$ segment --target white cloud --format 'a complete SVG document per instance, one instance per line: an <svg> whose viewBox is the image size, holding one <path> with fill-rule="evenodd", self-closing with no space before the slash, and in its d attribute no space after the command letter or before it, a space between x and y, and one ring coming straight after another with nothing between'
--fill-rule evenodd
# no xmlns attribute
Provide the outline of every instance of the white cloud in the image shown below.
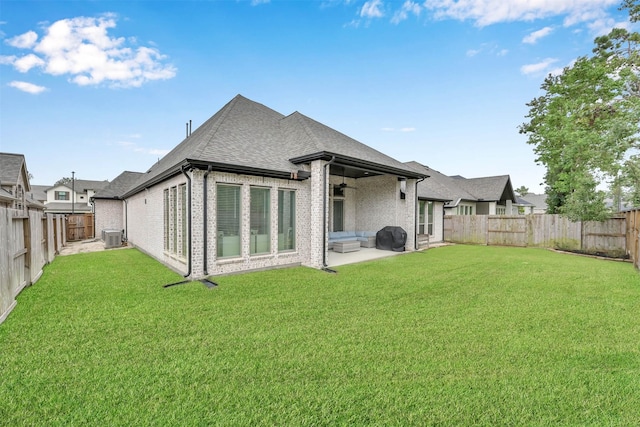
<svg viewBox="0 0 640 427"><path fill-rule="evenodd" d="M501 22L524 21L530 21L551 16L568 15L565 21L565 25L572 25L590 20L594 16L602 14L606 8L619 4L619 0L460 0L456 1L450 0L425 0L424 7L433 11L436 18L449 18L461 20L474 20L478 26L485 26Z"/></svg>
<svg viewBox="0 0 640 427"><path fill-rule="evenodd" d="M416 131L416 128L414 127L405 127L397 129L392 127L384 127L380 129L385 132L402 132L404 133L408 132L412 132Z"/></svg>
<svg viewBox="0 0 640 427"><path fill-rule="evenodd" d="M523 43L531 44L535 44L538 40L545 37L549 35L553 32L553 28L551 27L545 27L541 29L533 32L523 38Z"/></svg>
<svg viewBox="0 0 640 427"><path fill-rule="evenodd" d="M29 54L19 58L15 59L13 62L14 67L20 72L24 73L28 72L31 68L43 66L45 63L42 59L37 56L33 54Z"/></svg>
<svg viewBox="0 0 640 427"><path fill-rule="evenodd" d="M251 5L254 6L260 5L262 4L266 4L270 2L270 0L251 0Z"/></svg>
<svg viewBox="0 0 640 427"><path fill-rule="evenodd" d="M33 31L28 31L27 33L7 39L5 42L7 44L14 47L24 49L32 48L38 39L38 35Z"/></svg>
<svg viewBox="0 0 640 427"><path fill-rule="evenodd" d="M471 57L473 57L480 53L482 51L479 49L470 49L466 52L466 56Z"/></svg>
<svg viewBox="0 0 640 427"><path fill-rule="evenodd" d="M46 87L36 85L31 83L20 81L13 81L7 84L9 86L25 92L33 94L38 94L47 90Z"/></svg>
<svg viewBox="0 0 640 427"><path fill-rule="evenodd" d="M360 14L361 17L370 18L380 18L385 15L381 9L382 5L382 0L372 0L365 2L361 9Z"/></svg>
<svg viewBox="0 0 640 427"><path fill-rule="evenodd" d="M121 146L126 150L135 152L157 156L163 156L167 154L170 150L166 149L162 149L146 148L138 146L136 143L128 141L119 141L115 143ZM134 134L129 136L136 139L142 137L138 134Z"/></svg>
<svg viewBox="0 0 640 427"><path fill-rule="evenodd" d="M407 19L410 13L418 17L422 11L422 6L410 0L406 0L403 4L402 8L396 12L391 20L392 23L397 24Z"/></svg>
<svg viewBox="0 0 640 427"><path fill-rule="evenodd" d="M549 69L552 65L558 61L557 59L553 58L547 58L542 61L537 63L524 65L521 68L521 72L526 75L533 74L541 73Z"/></svg>
<svg viewBox="0 0 640 427"><path fill-rule="evenodd" d="M39 39L36 33L32 31L8 40L7 44L17 48L32 49L33 52L20 58L12 57L12 61L3 57L2 64L11 63L19 72L26 72L35 67L39 67L46 73L53 75L69 75L72 82L80 86L106 84L115 87L138 87L149 81L169 79L175 76L177 70L170 64L163 63L166 58L156 48L135 45L135 38L112 37L108 34L109 30L116 27L114 16L108 15L98 18L79 17L57 21L45 29L45 35Z"/></svg>

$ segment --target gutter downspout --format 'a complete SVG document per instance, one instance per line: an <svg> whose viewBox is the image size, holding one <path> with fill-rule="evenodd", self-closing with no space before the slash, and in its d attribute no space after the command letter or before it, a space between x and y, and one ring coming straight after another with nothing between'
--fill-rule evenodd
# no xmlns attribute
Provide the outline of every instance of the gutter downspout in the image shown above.
<svg viewBox="0 0 640 427"><path fill-rule="evenodd" d="M180 171L184 174L188 181L188 196L187 194L189 204L188 211L188 245L187 243L188 251L188 269L187 273L182 277L188 277L191 275L192 265L192 250L191 246L192 238L192 212L191 187L192 183L191 178L185 171L189 165L183 165Z"/></svg>
<svg viewBox="0 0 640 427"><path fill-rule="evenodd" d="M414 234L415 232L414 241L414 250L418 250L418 233L419 223L418 225L419 217L419 209L418 188L418 184L426 179L426 177L424 177L416 181L415 186L415 215Z"/></svg>
<svg viewBox="0 0 640 427"><path fill-rule="evenodd" d="M328 182L327 172L328 168L335 160L335 156L332 156L330 161L324 165L323 170L323 234L322 232L323 240L323 270L335 273L335 271L328 268L327 261L327 251L326 247L327 237L327 200L328 196L327 192Z"/></svg>
<svg viewBox="0 0 640 427"><path fill-rule="evenodd" d="M121 199L124 201L125 207L125 222L124 237L124 241L127 242L128 242L128 203L127 199Z"/></svg>
<svg viewBox="0 0 640 427"><path fill-rule="evenodd" d="M208 238L207 210L207 180L208 174L212 171L212 167L213 166L209 165L207 170L204 174L203 179L203 252L204 260L203 267L205 276L208 275L208 262L207 264L208 256L207 248Z"/></svg>

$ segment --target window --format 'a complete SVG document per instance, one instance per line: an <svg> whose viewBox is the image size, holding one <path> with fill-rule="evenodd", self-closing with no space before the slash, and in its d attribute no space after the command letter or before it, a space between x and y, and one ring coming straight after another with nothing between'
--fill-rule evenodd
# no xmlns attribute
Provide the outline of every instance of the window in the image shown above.
<svg viewBox="0 0 640 427"><path fill-rule="evenodd" d="M70 200L69 196L69 192L65 191L57 191L53 194L55 195L55 200Z"/></svg>
<svg viewBox="0 0 640 427"><path fill-rule="evenodd" d="M180 208L181 236L181 242L182 242L180 254L184 257L188 256L187 255L188 238L187 223L187 189L186 184L179 185Z"/></svg>
<svg viewBox="0 0 640 427"><path fill-rule="evenodd" d="M419 227L418 234L425 234L425 224L426 226L426 234L431 235L433 234L433 201L419 201L419 214L418 225Z"/></svg>
<svg viewBox="0 0 640 427"><path fill-rule="evenodd" d="M175 255L181 258L186 258L188 254L187 217L187 200L186 183L163 190L163 210L164 216L163 220L164 240L164 251L170 254Z"/></svg>
<svg viewBox="0 0 640 427"><path fill-rule="evenodd" d="M178 228L177 224L178 222L177 207L177 187L170 187L170 199L171 219L170 230L172 239L171 244L171 248L170 252L177 253L178 231L177 233Z"/></svg>
<svg viewBox="0 0 640 427"><path fill-rule="evenodd" d="M169 223L170 219L169 217L170 213L169 196L169 190L165 189L163 193L164 205L164 250L168 252L170 250L169 239L170 234L169 227Z"/></svg>
<svg viewBox="0 0 640 427"><path fill-rule="evenodd" d="M280 251L295 250L295 198L296 194L295 191L289 190L278 190L278 250Z"/></svg>
<svg viewBox="0 0 640 427"><path fill-rule="evenodd" d="M270 189L266 188L252 187L250 190L250 228L251 232L250 241L250 254L266 253L270 252Z"/></svg>
<svg viewBox="0 0 640 427"><path fill-rule="evenodd" d="M223 257L240 256L240 210L241 204L240 195L240 187L231 185L217 184L216 198L217 208L216 206L217 227L217 256L221 258Z"/></svg>
<svg viewBox="0 0 640 427"><path fill-rule="evenodd" d="M428 203L427 201L427 226L428 230L427 231L429 235L433 235L434 210L433 202L429 201Z"/></svg>
<svg viewBox="0 0 640 427"><path fill-rule="evenodd" d="M425 234L425 206L426 202L420 199L419 204L419 210L418 229L418 234Z"/></svg>
<svg viewBox="0 0 640 427"><path fill-rule="evenodd" d="M334 198L333 205L333 231L344 231L344 200L335 200Z"/></svg>

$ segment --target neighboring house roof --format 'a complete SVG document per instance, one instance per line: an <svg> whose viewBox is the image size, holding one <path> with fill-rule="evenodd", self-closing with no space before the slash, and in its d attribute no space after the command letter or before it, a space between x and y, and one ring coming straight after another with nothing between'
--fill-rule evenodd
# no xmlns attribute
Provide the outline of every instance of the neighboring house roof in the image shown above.
<svg viewBox="0 0 640 427"><path fill-rule="evenodd" d="M522 198L531 204L534 205L535 209L546 211L547 209L547 205L546 201L547 195L543 194L528 193L522 197Z"/></svg>
<svg viewBox="0 0 640 427"><path fill-rule="evenodd" d="M12 201L16 200L16 197L6 190L2 188L0 188L0 200L14 202Z"/></svg>
<svg viewBox="0 0 640 427"><path fill-rule="evenodd" d="M474 178L466 178L455 176L456 183L465 190L476 197L477 201L491 201L510 200L516 203L516 196L512 187L509 175Z"/></svg>
<svg viewBox="0 0 640 427"><path fill-rule="evenodd" d="M19 180L20 173L25 173L27 175L25 158L23 154L5 153L0 153L0 185L16 185ZM25 191L29 191L31 188L27 177L25 180Z"/></svg>
<svg viewBox="0 0 640 427"><path fill-rule="evenodd" d="M285 116L263 105L238 95L148 170L128 193L132 194L178 173L183 165L189 164L200 167L212 166L214 170L290 179L299 172L299 165L315 160L336 158L343 164L355 165L384 173L391 173L418 179L421 175L402 163L380 152L297 112Z"/></svg>
<svg viewBox="0 0 640 427"><path fill-rule="evenodd" d="M109 181L107 180L102 181L90 180L75 179L73 183L69 182L69 183L47 187L46 191L47 191L60 186L63 186L78 193L84 193L90 190L97 191L102 189L109 185Z"/></svg>
<svg viewBox="0 0 640 427"><path fill-rule="evenodd" d="M515 202L516 198L511 185L510 179L508 175L467 179L459 175L452 176L448 176L417 162L413 161L405 164L430 176L418 184L418 197L431 200L452 201L446 207L453 207L458 205L462 201L497 201L510 199Z"/></svg>
<svg viewBox="0 0 640 427"><path fill-rule="evenodd" d="M93 197L95 199L115 199L119 198L137 182L139 181L143 173L137 172L125 171L113 180L104 188L96 192Z"/></svg>
<svg viewBox="0 0 640 427"><path fill-rule="evenodd" d="M516 197L516 202L515 204L519 206L534 206L534 205L521 197Z"/></svg>
<svg viewBox="0 0 640 427"><path fill-rule="evenodd" d="M86 203L74 203L72 208L72 203L57 202L52 203L47 203L44 207L46 208L46 212L51 213L71 213L72 211L78 213L91 212L92 208Z"/></svg>
<svg viewBox="0 0 640 427"><path fill-rule="evenodd" d="M51 188L51 186L38 185L31 185L31 189L29 192L29 197L34 200L43 202L47 200L46 191L49 188Z"/></svg>

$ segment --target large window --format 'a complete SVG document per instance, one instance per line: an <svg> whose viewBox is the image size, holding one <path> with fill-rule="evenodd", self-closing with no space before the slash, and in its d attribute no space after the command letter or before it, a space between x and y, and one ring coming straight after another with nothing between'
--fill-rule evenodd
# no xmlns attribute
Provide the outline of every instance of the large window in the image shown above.
<svg viewBox="0 0 640 427"><path fill-rule="evenodd" d="M250 254L266 253L270 252L270 188L251 187L250 192L250 229L251 233L250 240Z"/></svg>
<svg viewBox="0 0 640 427"><path fill-rule="evenodd" d="M70 200L69 195L70 193L66 191L55 191L54 196L55 196L55 200Z"/></svg>
<svg viewBox="0 0 640 427"><path fill-rule="evenodd" d="M278 251L284 251L295 250L295 238L296 234L295 223L295 198L296 194L295 191L289 190L278 190Z"/></svg>
<svg viewBox="0 0 640 427"><path fill-rule="evenodd" d="M185 259L188 254L188 241L187 198L186 183L181 185L168 188L163 191L163 225L164 237L163 241L164 251L169 254Z"/></svg>
<svg viewBox="0 0 640 427"><path fill-rule="evenodd" d="M240 242L241 214L240 210L241 206L241 194L240 187L232 185L218 184L216 201L217 205L216 213L217 215L217 256L220 258L227 257L240 256L241 251Z"/></svg>
<svg viewBox="0 0 640 427"><path fill-rule="evenodd" d="M344 231L344 201L340 200L334 199L333 204L333 231Z"/></svg>
<svg viewBox="0 0 640 427"><path fill-rule="evenodd" d="M421 200L419 203L419 222L418 220L419 229L418 233L432 235L433 233L433 201L425 201Z"/></svg>

